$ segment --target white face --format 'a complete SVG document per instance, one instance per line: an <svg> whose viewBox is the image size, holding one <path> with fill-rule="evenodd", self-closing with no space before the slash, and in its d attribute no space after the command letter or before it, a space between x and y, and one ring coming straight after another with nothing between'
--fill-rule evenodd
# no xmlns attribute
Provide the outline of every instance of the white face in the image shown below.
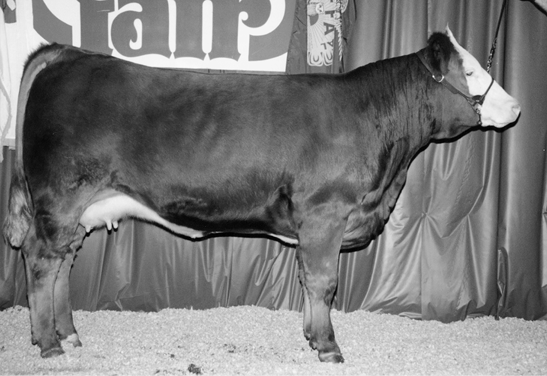
<svg viewBox="0 0 547 376"><path fill-rule="evenodd" d="M483 126L494 126L500 128L515 121L520 113L520 106L516 99L512 97L495 81L485 98L481 110L481 114ZM459 45L449 28L447 26L446 33L463 61L463 68L466 75L467 85L471 96L482 95L487 91L492 79L490 75L484 70L476 59L472 55Z"/></svg>

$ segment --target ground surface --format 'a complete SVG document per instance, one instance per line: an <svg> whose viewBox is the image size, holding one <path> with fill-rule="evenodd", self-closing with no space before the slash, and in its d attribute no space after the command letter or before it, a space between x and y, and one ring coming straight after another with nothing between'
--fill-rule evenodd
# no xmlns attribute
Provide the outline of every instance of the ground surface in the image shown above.
<svg viewBox="0 0 547 376"><path fill-rule="evenodd" d="M38 347L31 345L28 309L19 307L0 312L0 374L47 375L52 374L99 375L268 375L478 375L547 375L547 321L527 321L511 318L497 321L492 317L479 318L448 324L432 321L418 321L396 316L357 311L352 313L332 312L337 339L346 361L342 365L321 364L302 335L302 313L287 311L273 311L262 308L246 306L205 310L165 310L158 313L117 312L107 311L89 312L75 311L75 322L84 346L78 349L64 343L66 354L54 359L40 359Z"/></svg>

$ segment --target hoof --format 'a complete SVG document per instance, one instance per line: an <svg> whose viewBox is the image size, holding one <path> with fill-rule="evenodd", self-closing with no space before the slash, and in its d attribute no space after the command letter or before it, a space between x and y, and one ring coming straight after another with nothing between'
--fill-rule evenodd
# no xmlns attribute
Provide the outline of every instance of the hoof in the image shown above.
<svg viewBox="0 0 547 376"><path fill-rule="evenodd" d="M325 352L321 353L321 351L318 356L321 362L334 363L343 363L344 359L340 353L332 352Z"/></svg>
<svg viewBox="0 0 547 376"><path fill-rule="evenodd" d="M73 347L82 347L82 344L77 333L73 333L66 338L65 341L73 345Z"/></svg>
<svg viewBox="0 0 547 376"><path fill-rule="evenodd" d="M50 349L41 351L41 357L44 358L51 358L59 356L63 354L64 354L64 350L60 347L55 347Z"/></svg>

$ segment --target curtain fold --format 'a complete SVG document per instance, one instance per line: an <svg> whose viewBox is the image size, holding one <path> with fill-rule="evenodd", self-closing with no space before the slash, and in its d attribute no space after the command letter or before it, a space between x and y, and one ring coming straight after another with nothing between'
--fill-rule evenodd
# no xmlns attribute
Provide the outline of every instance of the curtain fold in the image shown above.
<svg viewBox="0 0 547 376"><path fill-rule="evenodd" d="M502 132L489 130L472 132L451 143L432 144L414 159L409 170L406 184L382 234L365 249L341 253L339 285L334 304L335 308L346 311L361 309L402 315L414 318L447 322L479 315L513 316L536 320L547 312L547 163L546 158L547 80L543 78L547 51L547 16L525 1L509 1L491 73L504 88L521 102L522 114L516 126ZM220 306L257 305L275 309L301 310L302 298L294 250L269 239L241 237L217 237L198 242L187 241L152 225L125 219L116 232L97 231L88 236L77 256L71 275L71 298L75 309L95 310L100 309L155 311L166 307L203 309ZM349 36L344 65L347 70L381 59L412 53L424 47L430 32L443 30L448 24L459 42L485 66L503 1L437 0L398 1L394 0L350 0L345 16L349 21L343 35ZM24 273L21 255L2 243L0 247L0 309L15 305L26 305ZM288 63L290 73L305 73L305 0L298 0ZM4 147L5 160L0 166L0 214L4 219L7 209L7 196L14 152Z"/></svg>
<svg viewBox="0 0 547 376"><path fill-rule="evenodd" d="M507 250L508 274L507 299L502 311L504 315L521 317L532 319L545 314L547 286L545 260L547 256L547 249L544 242L545 214L545 195L547 123L547 81L545 77L545 62L547 58L547 16L528 3L509 2L510 16L507 21L507 40L505 54L505 78L506 88L521 101L522 113L516 126L503 133L502 144L500 194L499 245Z"/></svg>

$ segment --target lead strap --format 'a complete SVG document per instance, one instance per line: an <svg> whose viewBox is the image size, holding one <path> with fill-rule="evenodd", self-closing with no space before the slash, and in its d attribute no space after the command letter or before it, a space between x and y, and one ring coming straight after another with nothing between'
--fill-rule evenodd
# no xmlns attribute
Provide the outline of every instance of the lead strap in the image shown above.
<svg viewBox="0 0 547 376"><path fill-rule="evenodd" d="M507 0L504 0L498 21L497 27L494 39L489 55L487 62L486 69L487 73L490 73L494 55L496 50L497 44L497 39L501 24L501 21L503 17L507 2Z"/></svg>

